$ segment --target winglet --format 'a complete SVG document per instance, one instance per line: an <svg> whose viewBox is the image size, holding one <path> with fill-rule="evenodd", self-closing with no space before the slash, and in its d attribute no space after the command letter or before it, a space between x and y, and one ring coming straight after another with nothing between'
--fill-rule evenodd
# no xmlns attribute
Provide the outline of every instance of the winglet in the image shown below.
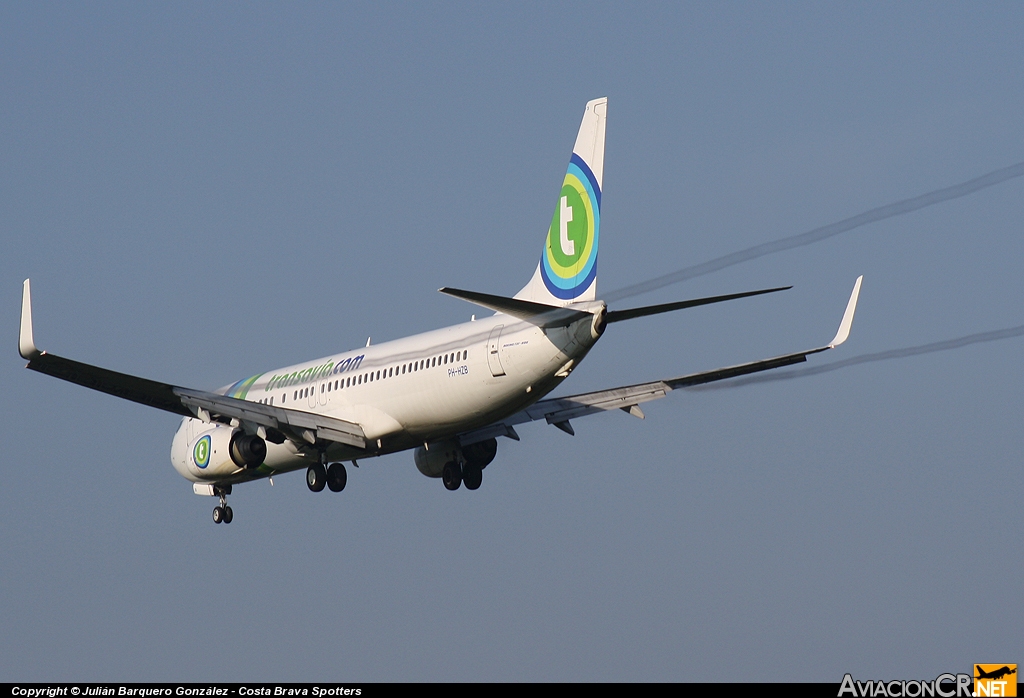
<svg viewBox="0 0 1024 698"><path fill-rule="evenodd" d="M834 348L845 342L849 336L859 296L863 275L860 275L856 281L838 331L828 348Z"/></svg>
<svg viewBox="0 0 1024 698"><path fill-rule="evenodd" d="M25 359L30 361L43 354L34 346L33 335L31 305L30 280L26 279L23 285L23 292L19 346L19 353Z"/></svg>

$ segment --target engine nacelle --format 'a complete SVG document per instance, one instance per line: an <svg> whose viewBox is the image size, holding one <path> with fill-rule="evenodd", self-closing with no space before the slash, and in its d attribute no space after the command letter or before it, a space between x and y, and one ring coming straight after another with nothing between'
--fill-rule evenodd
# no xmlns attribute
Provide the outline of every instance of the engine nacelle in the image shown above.
<svg viewBox="0 0 1024 698"><path fill-rule="evenodd" d="M451 461L462 463L465 459L462 450L455 439L431 443L428 451L422 445L415 450L414 457L417 469L427 477L440 478L445 464Z"/></svg>
<svg viewBox="0 0 1024 698"><path fill-rule="evenodd" d="M427 477L436 478L441 477L444 466L449 462L466 463L477 466L482 469L492 462L497 452L497 442L495 438L461 447L455 439L431 443L429 450L420 445L414 452L415 462L418 470Z"/></svg>
<svg viewBox="0 0 1024 698"><path fill-rule="evenodd" d="M254 469L263 464L267 454L266 442L258 436L247 434L240 430L224 426L217 426L197 435L189 444L186 458L188 470L203 480L208 480L233 474L240 468Z"/></svg>

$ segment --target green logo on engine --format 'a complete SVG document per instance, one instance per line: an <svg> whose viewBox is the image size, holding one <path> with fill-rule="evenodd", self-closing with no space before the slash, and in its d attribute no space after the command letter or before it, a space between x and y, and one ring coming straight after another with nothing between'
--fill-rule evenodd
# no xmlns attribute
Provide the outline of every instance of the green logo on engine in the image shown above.
<svg viewBox="0 0 1024 698"><path fill-rule="evenodd" d="M208 466L210 455L210 449L211 439L209 435L205 435L196 442L193 451L193 458L197 467L201 469Z"/></svg>

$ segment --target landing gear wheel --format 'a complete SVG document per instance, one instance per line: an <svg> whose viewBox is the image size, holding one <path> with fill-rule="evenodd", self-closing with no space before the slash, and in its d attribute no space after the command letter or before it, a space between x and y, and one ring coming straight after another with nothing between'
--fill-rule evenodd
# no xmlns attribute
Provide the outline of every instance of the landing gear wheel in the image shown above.
<svg viewBox="0 0 1024 698"><path fill-rule="evenodd" d="M215 524L221 524L224 520L225 514L225 510L220 506L216 506L213 511L213 519Z"/></svg>
<svg viewBox="0 0 1024 698"><path fill-rule="evenodd" d="M319 492L323 490L326 484L327 475L326 470L323 465L318 463L310 466L307 470L306 479L307 485L310 491Z"/></svg>
<svg viewBox="0 0 1024 698"><path fill-rule="evenodd" d="M463 480L466 488L470 490L475 490L479 488L482 482L482 470L480 467L466 463L463 467Z"/></svg>
<svg viewBox="0 0 1024 698"><path fill-rule="evenodd" d="M459 464L455 462L449 461L444 466L442 472L442 480L446 489L452 491L456 490L461 486L462 480L462 470Z"/></svg>
<svg viewBox="0 0 1024 698"><path fill-rule="evenodd" d="M225 506L223 509L223 523L228 524L232 523L233 517L233 512L230 506Z"/></svg>
<svg viewBox="0 0 1024 698"><path fill-rule="evenodd" d="M336 463L331 464L328 468L326 474L326 483L329 489L333 492L340 492L345 488L347 481L347 472L343 463Z"/></svg>

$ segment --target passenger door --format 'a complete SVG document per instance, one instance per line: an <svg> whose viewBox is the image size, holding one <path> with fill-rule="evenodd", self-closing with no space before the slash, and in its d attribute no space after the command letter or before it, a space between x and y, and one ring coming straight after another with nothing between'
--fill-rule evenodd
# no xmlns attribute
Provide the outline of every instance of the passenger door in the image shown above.
<svg viewBox="0 0 1024 698"><path fill-rule="evenodd" d="M497 377L505 375L505 371L501 363L499 354L500 352L500 335L504 325L498 325L491 330L487 345L487 357L488 365L493 376Z"/></svg>

